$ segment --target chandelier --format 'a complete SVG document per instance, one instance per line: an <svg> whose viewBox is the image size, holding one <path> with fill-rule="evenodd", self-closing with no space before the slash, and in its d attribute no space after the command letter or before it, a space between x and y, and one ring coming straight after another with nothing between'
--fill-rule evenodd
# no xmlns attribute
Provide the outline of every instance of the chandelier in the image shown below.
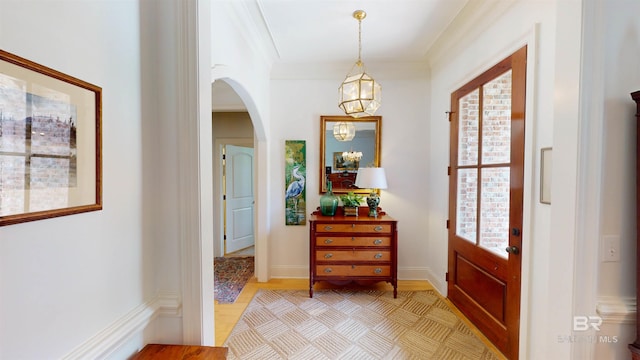
<svg viewBox="0 0 640 360"><path fill-rule="evenodd" d="M363 153L358 151L359 152L356 152L352 150L348 151L346 151L342 153L343 160L351 162L359 162L363 155Z"/></svg>
<svg viewBox="0 0 640 360"><path fill-rule="evenodd" d="M345 78L339 88L339 106L346 114L356 118L373 115L381 105L381 86L371 76L367 74L364 64L361 59L361 22L366 16L366 12L362 10L357 10L353 12L353 17L358 20L359 31L358 34L358 41L359 45L358 52L358 59Z"/></svg>
<svg viewBox="0 0 640 360"><path fill-rule="evenodd" d="M355 126L352 122L341 122L336 123L333 128L333 134L335 138L339 141L351 141L355 136L356 131Z"/></svg>

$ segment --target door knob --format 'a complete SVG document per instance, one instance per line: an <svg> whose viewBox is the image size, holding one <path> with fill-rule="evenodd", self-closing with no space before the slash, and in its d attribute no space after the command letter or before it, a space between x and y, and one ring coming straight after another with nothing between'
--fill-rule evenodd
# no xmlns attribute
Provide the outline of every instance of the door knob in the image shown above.
<svg viewBox="0 0 640 360"><path fill-rule="evenodd" d="M518 255L519 253L519 248L516 246L510 246L505 249L506 252L514 255Z"/></svg>

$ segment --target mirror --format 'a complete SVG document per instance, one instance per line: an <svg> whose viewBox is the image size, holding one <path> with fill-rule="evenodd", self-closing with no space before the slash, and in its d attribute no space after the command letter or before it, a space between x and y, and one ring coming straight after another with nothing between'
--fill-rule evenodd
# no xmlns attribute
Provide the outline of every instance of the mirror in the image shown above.
<svg viewBox="0 0 640 360"><path fill-rule="evenodd" d="M325 193L327 189L327 180L332 181L332 189L335 194L342 194L351 191L368 194L371 189L360 189L355 186L356 174L359 167L380 167L381 116L355 118L348 116L321 116L320 133L320 182L320 193ZM334 136L334 126L341 122L353 123L355 127L355 135L351 141L339 141ZM342 158L342 153L351 151L362 152L362 158L358 161L349 161Z"/></svg>

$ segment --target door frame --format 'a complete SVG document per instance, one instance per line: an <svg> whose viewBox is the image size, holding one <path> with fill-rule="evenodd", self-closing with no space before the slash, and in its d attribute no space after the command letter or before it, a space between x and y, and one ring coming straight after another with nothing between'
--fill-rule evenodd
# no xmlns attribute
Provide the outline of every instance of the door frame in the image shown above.
<svg viewBox="0 0 640 360"><path fill-rule="evenodd" d="M214 230L214 256L224 256L224 204L222 200L223 193L222 178L222 146L231 145L249 147L253 148L255 153L254 143L252 138L214 138L213 155L213 206L218 216L214 216L213 222ZM254 169L253 173L254 179L254 191L256 186L256 169L254 160ZM257 198L253 198L256 203L254 207L254 219L257 205ZM256 228L254 222L254 234Z"/></svg>

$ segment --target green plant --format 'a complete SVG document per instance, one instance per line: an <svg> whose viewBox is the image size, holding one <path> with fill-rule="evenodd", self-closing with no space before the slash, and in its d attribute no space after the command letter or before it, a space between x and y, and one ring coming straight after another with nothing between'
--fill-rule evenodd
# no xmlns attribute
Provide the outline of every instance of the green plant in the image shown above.
<svg viewBox="0 0 640 360"><path fill-rule="evenodd" d="M362 195L355 193L351 191L346 194L340 195L340 198L343 204L343 206L352 207L358 207L364 198Z"/></svg>

